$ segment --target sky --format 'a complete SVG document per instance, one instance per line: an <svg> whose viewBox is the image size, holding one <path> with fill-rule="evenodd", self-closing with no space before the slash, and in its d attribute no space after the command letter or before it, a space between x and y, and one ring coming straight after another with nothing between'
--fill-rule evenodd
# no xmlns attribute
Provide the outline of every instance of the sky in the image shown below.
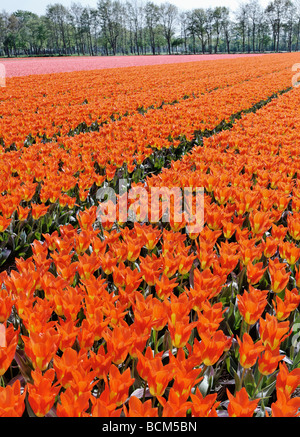
<svg viewBox="0 0 300 437"><path fill-rule="evenodd" d="M97 4L97 0L33 0L2 0L1 3L0 10L3 9L9 13L15 12L19 9L33 12L39 15L43 15L45 13L47 4L60 3L69 8L73 1L80 3L84 6L89 6L96 9ZM186 10L190 10L201 7L204 8L219 6L224 6L228 7L233 11L237 9L240 3L244 3L247 1L239 0L170 0L169 2L177 6L181 11ZM259 0L260 5L265 8L269 1L269 0ZM160 4L164 1L157 0L153 0L154 3Z"/></svg>

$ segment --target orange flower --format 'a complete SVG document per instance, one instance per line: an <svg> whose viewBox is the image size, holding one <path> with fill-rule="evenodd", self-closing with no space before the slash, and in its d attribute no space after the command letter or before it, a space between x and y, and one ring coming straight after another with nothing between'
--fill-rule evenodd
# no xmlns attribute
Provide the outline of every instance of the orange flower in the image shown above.
<svg viewBox="0 0 300 437"><path fill-rule="evenodd" d="M35 332L31 332L29 337L22 335L22 339L25 345L25 353L30 359L35 369L46 370L52 358L53 358L57 351L59 343L59 335L54 328L46 329L45 326L45 331L39 333Z"/></svg>
<svg viewBox="0 0 300 437"><path fill-rule="evenodd" d="M274 293L279 293L284 290L287 285L288 284L291 273L290 271L286 272L284 264L279 261L277 257L275 261L271 259L270 258L268 267L271 281L271 288Z"/></svg>
<svg viewBox="0 0 300 437"><path fill-rule="evenodd" d="M272 417L299 417L300 415L299 409L300 407L300 397L295 397L291 399L286 397L282 392L278 392L277 395L277 400L271 404Z"/></svg>
<svg viewBox="0 0 300 437"><path fill-rule="evenodd" d="M97 208L98 207L94 206L90 208L83 211L80 211L77 216L78 222L80 226L81 229L84 230L91 229L91 228L97 217Z"/></svg>
<svg viewBox="0 0 300 437"><path fill-rule="evenodd" d="M170 364L173 366L172 370L174 377L174 383L172 387L174 391L180 399L184 402L187 400L190 395L191 391L194 386L198 385L203 378L198 376L202 371L198 368L194 368L194 362L193 358L191 354L191 348L189 344L185 346L189 353L188 357L185 356L185 352L184 348L177 349L177 353L176 358L172 354L170 357Z"/></svg>
<svg viewBox="0 0 300 437"><path fill-rule="evenodd" d="M111 358L109 354L106 354L103 344L98 349L96 354L93 350L89 350L91 366L96 373L97 378L101 379L99 380L105 379L109 371L109 369L111 365Z"/></svg>
<svg viewBox="0 0 300 437"><path fill-rule="evenodd" d="M177 316L173 323L171 318L168 319L168 327L171 338L172 344L175 348L181 348L185 346L189 339L192 331L195 326L196 326L196 322L192 323L189 323L189 317L187 316L180 317Z"/></svg>
<svg viewBox="0 0 300 437"><path fill-rule="evenodd" d="M300 239L300 223L299 218L300 214L299 213L295 213L292 215L288 215L287 218L288 231L291 236L294 240L299 241Z"/></svg>
<svg viewBox="0 0 300 437"><path fill-rule="evenodd" d="M245 386L233 396L227 388L226 390L229 402L227 409L229 417L253 417L254 412L258 404L260 399L249 400L249 398Z"/></svg>
<svg viewBox="0 0 300 437"><path fill-rule="evenodd" d="M241 260L245 267L246 266L247 266L250 261L252 262L261 258L262 251L262 247L261 245L257 246L255 245L256 241L255 239L247 240L249 239L243 239L239 241L240 249Z"/></svg>
<svg viewBox="0 0 300 437"><path fill-rule="evenodd" d="M263 263L261 262L254 264L250 261L247 266L247 278L248 282L252 285L258 284L259 282L262 278L267 268L268 267L263 268Z"/></svg>
<svg viewBox="0 0 300 437"><path fill-rule="evenodd" d="M258 238L262 236L265 232L269 230L272 225L271 216L269 212L255 211L257 212L251 212L249 216L249 219L251 227L252 233Z"/></svg>
<svg viewBox="0 0 300 437"><path fill-rule="evenodd" d="M226 239L230 239L238 227L240 225L231 222L229 221L222 221L223 227L223 234Z"/></svg>
<svg viewBox="0 0 300 437"><path fill-rule="evenodd" d="M163 300L171 295L174 289L179 284L176 282L176 278L170 279L167 275L163 273L160 280L158 279L156 280L155 289L156 293L159 298L159 299Z"/></svg>
<svg viewBox="0 0 300 437"><path fill-rule="evenodd" d="M158 258L157 258L155 254L150 255L152 256L147 255L145 258L140 257L140 268L142 275L143 279L146 281L149 286L151 286L155 285L161 274L161 269L163 265L162 259Z"/></svg>
<svg viewBox="0 0 300 437"><path fill-rule="evenodd" d="M295 288L291 291L287 289L285 291L284 299L281 299L278 295L274 296L276 301L274 307L276 311L276 318L280 321L287 319L292 311L293 311L297 308L300 303L300 296L297 289Z"/></svg>
<svg viewBox="0 0 300 437"><path fill-rule="evenodd" d="M0 232L2 232L6 230L10 224L11 222L11 218L4 218L4 217L0 215Z"/></svg>
<svg viewBox="0 0 300 437"><path fill-rule="evenodd" d="M191 402L187 401L187 396L178 395L175 391L173 387L171 387L168 396L167 400L161 396L157 396L159 403L163 406L163 410L162 417L186 417L187 410L191 407Z"/></svg>
<svg viewBox="0 0 300 437"><path fill-rule="evenodd" d="M258 368L261 374L265 375L269 375L273 373L277 368L279 361L283 359L284 357L285 356L279 354L279 347L273 350L272 350L267 346L264 351L258 359Z"/></svg>
<svg viewBox="0 0 300 437"><path fill-rule="evenodd" d="M10 316L13 304L13 300L9 293L4 289L0 289L0 323L4 323L9 317Z"/></svg>
<svg viewBox="0 0 300 437"><path fill-rule="evenodd" d="M69 320L75 321L80 310L81 310L82 306L83 297L78 288L74 288L67 285L63 290L57 290L57 291L53 298L54 304L54 310L58 316L65 316Z"/></svg>
<svg viewBox="0 0 300 437"><path fill-rule="evenodd" d="M57 378L62 387L67 388L70 386L73 378L72 374L72 370L79 368L81 366L85 369L87 365L85 360L87 355L85 350L81 350L77 353L75 350L69 347L64 350L62 357L55 355L53 361L53 367L56 373Z"/></svg>
<svg viewBox="0 0 300 437"><path fill-rule="evenodd" d="M28 384L28 400L32 409L36 416L43 417L47 414L54 404L55 398L58 394L60 390L59 384L52 385L55 375L54 369L47 370L44 374L38 369L30 373L35 384Z"/></svg>
<svg viewBox="0 0 300 437"><path fill-rule="evenodd" d="M91 416L94 417L120 417L121 414L123 410L121 408L117 409L115 408L117 407L115 403L110 402L107 394L105 398L102 396L108 392L104 391L99 398L96 399L93 395L90 399L93 405L91 411Z"/></svg>
<svg viewBox="0 0 300 437"><path fill-rule="evenodd" d="M71 387L68 387L65 392L60 393L60 403L57 404L57 417L84 417L85 413L89 406L90 392L84 392L79 395L74 392Z"/></svg>
<svg viewBox="0 0 300 437"><path fill-rule="evenodd" d="M129 389L132 385L135 379L131 377L130 373L131 373L130 369L128 368L122 373L119 371L117 366L111 364L109 371L108 380L109 378L109 398L110 402L114 403L118 406L122 405L128 397L128 393Z"/></svg>
<svg viewBox="0 0 300 437"><path fill-rule="evenodd" d="M48 206L43 205L45 204L40 204L42 205L32 203L31 206L31 213L34 220L38 220L38 219L46 214L49 208L49 204Z"/></svg>
<svg viewBox="0 0 300 437"><path fill-rule="evenodd" d="M162 360L162 353L159 353L154 356L152 351L150 347L148 347L144 355L138 350L136 352L138 359L137 370L141 377L148 382L149 390L152 396L163 396L164 393L168 384L173 378L172 369L172 365L163 365Z"/></svg>
<svg viewBox="0 0 300 437"><path fill-rule="evenodd" d="M20 380L16 380L12 385L8 385L4 388L5 387L0 387L0 417L21 417L25 409L25 405L24 401L25 399L26 391L25 389L21 395L21 387Z"/></svg>
<svg viewBox="0 0 300 437"><path fill-rule="evenodd" d="M142 403L136 396L132 395L129 400L128 405L128 409L124 406L123 410L125 415L125 417L158 417L158 409L152 407L152 403L151 399Z"/></svg>
<svg viewBox="0 0 300 437"><path fill-rule="evenodd" d="M111 358L112 362L117 365L123 363L127 356L132 345L133 340L131 334L131 329L124 326L115 326L113 330L108 330L103 333L103 337L106 341L108 354Z"/></svg>
<svg viewBox="0 0 300 437"><path fill-rule="evenodd" d="M295 273L296 287L299 288L300 288L300 267L295 266Z"/></svg>
<svg viewBox="0 0 300 437"><path fill-rule="evenodd" d="M93 346L95 340L95 336L96 336L92 329L97 327L95 325L91 319L84 319L81 325L78 330L77 337L78 343L81 350L90 350Z"/></svg>
<svg viewBox="0 0 300 437"><path fill-rule="evenodd" d="M117 264L117 259L110 251L102 255L100 253L101 267L102 269L106 275L110 275L114 270Z"/></svg>
<svg viewBox="0 0 300 437"><path fill-rule="evenodd" d="M218 417L216 409L220 404L220 402L216 402L217 397L217 393L207 395L203 397L198 387L197 388L195 394L191 394L192 405L191 405L192 417Z"/></svg>
<svg viewBox="0 0 300 437"><path fill-rule="evenodd" d="M300 256L300 248L295 245L294 243L286 242L281 242L279 245L279 251L281 258L286 259L287 263L290 265L294 265L298 260Z"/></svg>
<svg viewBox="0 0 300 437"><path fill-rule="evenodd" d="M287 228L282 225L276 226L274 223L272 226L271 234L274 239L278 241L278 240L282 240L284 239L286 234L287 234Z"/></svg>
<svg viewBox="0 0 300 437"><path fill-rule="evenodd" d="M126 238L127 252L127 260L132 262L137 260L136 259L140 256L140 252L143 245L143 242L139 241L136 239L130 239L128 235Z"/></svg>
<svg viewBox="0 0 300 437"><path fill-rule="evenodd" d="M262 341L260 340L254 343L250 335L245 331L242 342L238 336L237 339L239 346L239 360L242 367L246 369L251 368L255 363L260 353L264 350L264 346L262 345Z"/></svg>
<svg viewBox="0 0 300 437"><path fill-rule="evenodd" d="M201 334L201 343L195 338L194 343L193 355L198 364L198 365L202 363L207 366L211 366L215 364L219 359L223 353L229 349L231 345L231 338L226 337L223 331L219 330L210 335L209 333L203 332Z"/></svg>
<svg viewBox="0 0 300 437"><path fill-rule="evenodd" d="M152 226L147 227L145 226L141 226L141 230L143 235L145 239L145 245L148 250L151 251L155 248L162 235L161 231Z"/></svg>
<svg viewBox="0 0 300 437"><path fill-rule="evenodd" d="M18 217L20 221L22 221L26 220L30 211L30 207L23 207L19 205L17 210L18 214Z"/></svg>
<svg viewBox="0 0 300 437"><path fill-rule="evenodd" d="M9 367L14 357L18 341L18 338L20 329L15 331L13 324L10 324L8 328L5 329L5 335L3 332L1 336L5 338L1 340L0 349L0 376L4 375L4 374ZM1 325L2 327L6 325Z"/></svg>
<svg viewBox="0 0 300 437"><path fill-rule="evenodd" d="M279 364L279 370L276 381L276 388L277 394L280 392L284 394L284 395L287 399L290 398L293 393L300 384L300 369L298 368L294 369L291 371L288 370L287 366L284 362Z"/></svg>
<svg viewBox="0 0 300 437"><path fill-rule="evenodd" d="M208 333L212 334L218 330L220 324L223 320L223 314L226 310L225 308L223 311L223 307L221 302L216 303L212 306L208 300L203 303L202 308L202 312L198 311L197 329L200 336L204 331Z"/></svg>
<svg viewBox="0 0 300 437"><path fill-rule="evenodd" d="M60 337L59 342L59 349L63 352L68 348L73 346L74 342L75 342L76 338L79 328L75 326L75 322L71 319L64 321L61 317L58 324L57 322L56 324L56 328L58 333Z"/></svg>
<svg viewBox="0 0 300 437"><path fill-rule="evenodd" d="M249 325L253 325L259 318L262 314L267 304L267 296L268 292L267 290L263 291L256 289L249 284L249 293L245 289L243 295L237 295L238 304L238 308L241 314L245 321Z"/></svg>
<svg viewBox="0 0 300 437"><path fill-rule="evenodd" d="M283 322L278 322L275 316L273 316L268 313L266 315L266 319L260 318L259 323L259 331L262 342L265 347L269 346L271 350L275 349L290 335L289 328L289 321Z"/></svg>
<svg viewBox="0 0 300 437"><path fill-rule="evenodd" d="M86 254L80 255L78 257L78 272L81 279L89 279L92 274L97 270L98 270L101 265L101 261L94 252L90 255Z"/></svg>
<svg viewBox="0 0 300 437"><path fill-rule="evenodd" d="M265 241L263 241L263 251L264 255L266 258L270 258L276 253L278 246L278 240L273 237L267 237Z"/></svg>

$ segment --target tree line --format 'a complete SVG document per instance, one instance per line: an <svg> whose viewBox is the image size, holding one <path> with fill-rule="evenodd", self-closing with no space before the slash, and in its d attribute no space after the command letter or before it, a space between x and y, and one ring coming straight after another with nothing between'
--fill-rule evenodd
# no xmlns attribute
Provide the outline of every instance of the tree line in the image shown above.
<svg viewBox="0 0 300 437"><path fill-rule="evenodd" d="M86 7L78 3L72 3L68 8L59 3L49 4L46 8L45 14L40 16L29 11L19 10L11 14L3 10L0 14L0 56L83 55L128 55L192 53L231 53L238 52L249 53L273 51L298 51L300 31L300 0L272 0L264 9L257 0L251 0L241 4L235 12L226 7L197 8L192 10L179 10L173 3L165 2L158 5L148 0L99 0L96 8Z"/></svg>

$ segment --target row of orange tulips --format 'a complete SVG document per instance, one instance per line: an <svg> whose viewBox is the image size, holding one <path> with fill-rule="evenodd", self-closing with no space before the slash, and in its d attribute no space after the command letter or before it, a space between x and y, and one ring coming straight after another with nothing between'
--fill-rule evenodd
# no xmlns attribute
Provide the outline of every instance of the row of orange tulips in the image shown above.
<svg viewBox="0 0 300 437"><path fill-rule="evenodd" d="M117 119L125 114L138 112L140 108L158 107L163 104L197 96L215 89L230 86L253 77L289 68L297 59L296 55L288 54L283 57L276 55L269 56L267 60L262 62L259 58L221 60L216 64L209 61L204 62L146 67L130 67L125 69L117 69L32 76L7 79L7 88L1 89L0 110L0 140L7 148L13 144L18 148L33 141L36 136L50 138L56 135L64 135L80 126L93 126L111 121L111 118Z"/></svg>

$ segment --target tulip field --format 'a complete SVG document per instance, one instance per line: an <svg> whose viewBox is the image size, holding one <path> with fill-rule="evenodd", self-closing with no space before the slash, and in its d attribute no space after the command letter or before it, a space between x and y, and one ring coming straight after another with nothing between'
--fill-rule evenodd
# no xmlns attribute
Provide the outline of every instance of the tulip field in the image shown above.
<svg viewBox="0 0 300 437"><path fill-rule="evenodd" d="M0 91L0 417L186 417L300 417L300 181L300 89L292 83L294 72L291 67L299 61L298 53L283 53L174 62L93 69L85 68L78 63L69 71L60 63L57 71L51 59L51 73L29 74L24 60L18 60L17 74L6 77L6 85ZM180 209L175 201L168 204L165 193L189 189L191 205L202 188L203 218L200 229L189 227L186 214L175 220L174 213ZM152 215L154 190L161 192L155 221ZM120 182L129 190L141 193L137 198L124 197ZM115 193L115 199L98 197L102 189ZM167 210L170 219L162 220Z"/></svg>

